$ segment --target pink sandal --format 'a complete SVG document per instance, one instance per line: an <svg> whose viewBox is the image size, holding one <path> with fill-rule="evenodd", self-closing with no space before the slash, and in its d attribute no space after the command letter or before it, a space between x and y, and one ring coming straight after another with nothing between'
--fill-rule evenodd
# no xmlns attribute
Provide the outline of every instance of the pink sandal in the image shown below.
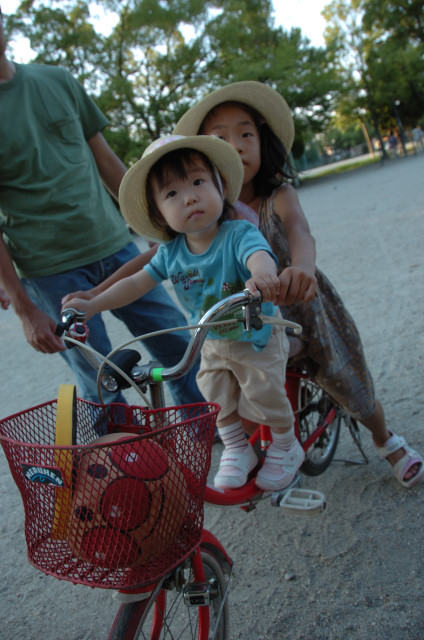
<svg viewBox="0 0 424 640"><path fill-rule="evenodd" d="M410 488L424 478L424 460L417 452L408 445L404 438L393 433L382 447L375 447L378 454L382 459L386 459L390 455L403 448L406 454L391 467L397 480L406 488ZM405 479L405 475L416 464L421 465L415 475L408 479Z"/></svg>

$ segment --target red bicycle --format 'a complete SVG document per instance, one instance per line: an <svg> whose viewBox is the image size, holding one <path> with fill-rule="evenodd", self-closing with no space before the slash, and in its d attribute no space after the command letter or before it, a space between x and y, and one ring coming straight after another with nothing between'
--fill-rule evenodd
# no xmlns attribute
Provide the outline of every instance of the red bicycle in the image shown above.
<svg viewBox="0 0 424 640"><path fill-rule="evenodd" d="M104 358L79 341L84 329L76 311L65 310L60 329L69 333L65 340L78 346L98 370L99 394L101 401L101 385L111 391L132 386L142 395L148 407L130 407L120 404L96 404L77 399L73 387L61 387L57 400L33 408L0 421L0 439L25 507L25 526L29 561L38 568L58 578L96 587L113 589L121 602L107 640L194 638L201 640L229 639L229 609L228 590L233 562L216 536L203 528L203 506L205 501L222 506L236 505L249 512L264 496L288 513L316 514L326 507L324 496L316 491L298 488L300 473L289 488L273 493L260 491L254 483L255 469L246 485L240 489L223 491L207 484L216 417L220 407L211 403L164 408L163 383L185 374L194 365L210 326L234 309L243 308L242 320L247 329L262 321L260 299L246 291L219 302L203 316L180 363L172 368L164 368L153 362L141 365L139 351L119 348ZM337 444L341 419L346 421L356 442L360 444L358 427L302 372L290 370L287 375L287 390L296 415L296 431L307 455L303 470L312 475L320 473L331 463ZM264 425L251 439L256 448L264 453L269 443L269 430ZM144 395L149 388L151 401Z"/></svg>

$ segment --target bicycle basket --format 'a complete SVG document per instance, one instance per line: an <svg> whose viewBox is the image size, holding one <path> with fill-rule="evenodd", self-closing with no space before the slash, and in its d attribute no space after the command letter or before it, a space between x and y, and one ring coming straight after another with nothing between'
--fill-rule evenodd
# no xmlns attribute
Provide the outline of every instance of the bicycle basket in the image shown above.
<svg viewBox="0 0 424 640"><path fill-rule="evenodd" d="M64 580L102 588L126 588L153 582L176 566L195 549L200 540L203 523L204 492L210 463L215 424L219 406L210 402L153 410L120 404L98 405L78 398L73 416L75 440L73 446L55 446L56 400L0 420L0 440L14 478L22 497L25 513L25 532L29 561L43 572Z"/></svg>

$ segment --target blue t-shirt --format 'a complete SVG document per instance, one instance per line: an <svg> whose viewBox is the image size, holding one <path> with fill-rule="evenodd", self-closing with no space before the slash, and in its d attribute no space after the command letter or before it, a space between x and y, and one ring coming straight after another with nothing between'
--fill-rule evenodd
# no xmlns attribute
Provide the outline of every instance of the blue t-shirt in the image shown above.
<svg viewBox="0 0 424 640"><path fill-rule="evenodd" d="M218 301L233 294L244 290L246 281L252 276L246 265L247 260L251 254L259 250L265 250L278 262L265 238L252 223L242 220L222 222L216 236L206 252L200 255L191 253L188 248L183 233L168 243L162 245L145 269L157 283L170 278L182 307L188 312L191 323L196 324L204 313ZM256 349L262 349L267 343L272 331L272 325L264 325L260 331L245 332L242 323L238 323L231 328L218 327L209 331L208 338L222 338L252 342ZM262 310L265 315L273 316L277 308L271 303L263 303Z"/></svg>

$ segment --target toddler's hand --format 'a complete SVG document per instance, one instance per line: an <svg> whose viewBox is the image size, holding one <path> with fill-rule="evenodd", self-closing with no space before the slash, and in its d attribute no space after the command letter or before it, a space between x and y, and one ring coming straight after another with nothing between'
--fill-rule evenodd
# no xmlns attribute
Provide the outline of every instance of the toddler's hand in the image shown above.
<svg viewBox="0 0 424 640"><path fill-rule="evenodd" d="M86 322L94 315L91 302L78 297L68 299L65 303L62 304L62 313L66 309L72 308L81 312L85 315L84 321Z"/></svg>
<svg viewBox="0 0 424 640"><path fill-rule="evenodd" d="M249 289L252 293L256 295L260 292L262 295L263 302L273 302L277 305L277 302L280 286L279 278L274 274L270 273L266 273L261 275L256 275L248 280L245 284L245 287Z"/></svg>
<svg viewBox="0 0 424 640"><path fill-rule="evenodd" d="M296 303L303 303L311 301L315 294L317 281L315 275L309 267L295 266L291 266L283 270L279 276L280 286L277 304L283 304L288 305Z"/></svg>
<svg viewBox="0 0 424 640"><path fill-rule="evenodd" d="M89 290L83 291L76 291L68 294L63 297L61 301L62 302L62 306L67 303L72 299L79 298L77 299L89 300L93 298L96 294L94 288Z"/></svg>

